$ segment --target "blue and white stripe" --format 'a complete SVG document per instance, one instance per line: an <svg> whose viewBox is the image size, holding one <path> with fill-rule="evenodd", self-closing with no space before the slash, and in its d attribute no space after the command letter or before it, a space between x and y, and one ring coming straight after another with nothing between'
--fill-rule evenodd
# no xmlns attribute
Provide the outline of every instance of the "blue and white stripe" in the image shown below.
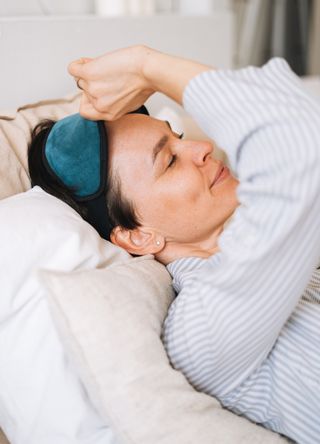
<svg viewBox="0 0 320 444"><path fill-rule="evenodd" d="M166 349L173 365L182 371L195 388L217 397L225 407L286 436L301 444L320 444L320 271L316 270L320 252L320 106L304 90L301 82L283 59L275 58L261 68L250 67L238 70L207 71L193 78L184 92L184 106L202 128L227 154L233 171L241 181L237 193L240 205L219 240L220 252L208 259L188 258L178 260L168 265L178 295L170 308L164 327L163 337Z"/></svg>

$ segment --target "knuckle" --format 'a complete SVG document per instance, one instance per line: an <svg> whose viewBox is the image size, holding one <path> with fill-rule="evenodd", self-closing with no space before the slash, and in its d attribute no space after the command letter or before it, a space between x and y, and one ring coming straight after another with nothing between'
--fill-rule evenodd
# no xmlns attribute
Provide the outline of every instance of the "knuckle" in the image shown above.
<svg viewBox="0 0 320 444"><path fill-rule="evenodd" d="M99 98L95 100L95 105L94 105L97 111L102 112L108 112L108 107L104 99L103 98Z"/></svg>
<svg viewBox="0 0 320 444"><path fill-rule="evenodd" d="M79 109L79 113L82 117L87 119L89 120L93 118L95 113L93 109L90 107L86 105L81 104Z"/></svg>
<svg viewBox="0 0 320 444"><path fill-rule="evenodd" d="M100 89L95 83L90 82L89 81L87 90L90 95L94 97L99 98L100 94L101 94L101 90Z"/></svg>
<svg viewBox="0 0 320 444"><path fill-rule="evenodd" d="M73 62L69 63L69 64L67 68L69 73L72 75L77 72L76 65L74 62Z"/></svg>
<svg viewBox="0 0 320 444"><path fill-rule="evenodd" d="M88 111L84 109L80 108L79 113L82 117L89 120L90 118L90 113L88 113Z"/></svg>
<svg viewBox="0 0 320 444"><path fill-rule="evenodd" d="M86 63L83 67L83 68L85 72L86 78L89 80L94 80L96 79L98 75L96 71L97 71L94 65L94 63Z"/></svg>
<svg viewBox="0 0 320 444"><path fill-rule="evenodd" d="M79 112L82 117L86 117L88 115L89 111L87 106L81 103L80 105Z"/></svg>

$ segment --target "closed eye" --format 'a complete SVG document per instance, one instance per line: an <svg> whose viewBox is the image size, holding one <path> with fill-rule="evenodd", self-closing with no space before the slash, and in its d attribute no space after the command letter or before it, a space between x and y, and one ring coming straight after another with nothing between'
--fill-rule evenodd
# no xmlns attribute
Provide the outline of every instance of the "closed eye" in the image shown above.
<svg viewBox="0 0 320 444"><path fill-rule="evenodd" d="M172 155L171 159L167 167L167 169L173 166L175 163L177 159L177 156L176 155ZM176 133L176 137L180 139L182 139L184 135L184 133L179 134L181 135L177 134Z"/></svg>
<svg viewBox="0 0 320 444"><path fill-rule="evenodd" d="M167 167L167 169L171 167L175 164L177 156L176 155L172 155L171 159Z"/></svg>

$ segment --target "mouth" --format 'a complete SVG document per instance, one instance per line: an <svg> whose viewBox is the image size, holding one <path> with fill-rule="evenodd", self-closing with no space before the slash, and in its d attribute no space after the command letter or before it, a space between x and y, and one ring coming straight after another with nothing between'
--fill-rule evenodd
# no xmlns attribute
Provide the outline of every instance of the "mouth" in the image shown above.
<svg viewBox="0 0 320 444"><path fill-rule="evenodd" d="M228 168L225 165L221 164L220 164L218 168L217 172L214 178L212 184L211 182L210 188L211 188L215 185L223 181L228 177L230 176L230 172Z"/></svg>

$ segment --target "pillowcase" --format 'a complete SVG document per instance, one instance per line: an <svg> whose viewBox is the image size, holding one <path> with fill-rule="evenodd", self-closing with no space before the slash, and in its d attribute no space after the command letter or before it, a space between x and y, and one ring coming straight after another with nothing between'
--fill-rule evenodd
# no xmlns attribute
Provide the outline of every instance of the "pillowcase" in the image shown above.
<svg viewBox="0 0 320 444"><path fill-rule="evenodd" d="M77 112L79 105L80 94L76 93L60 99L43 101L23 106L17 110L11 111L0 111L0 199L2 199L26 190L30 188L30 180L27 171L27 146L30 139L31 129L41 120L45 118L56 120L70 114ZM8 443L0 429L0 443Z"/></svg>
<svg viewBox="0 0 320 444"><path fill-rule="evenodd" d="M53 443L61 442L91 444L114 444L116 440L109 426L109 411L115 426L124 442L133 442L137 436L146 442L175 442L175 436L188 442L203 436L220 438L226 427L241 422L241 431L225 432L230 442L241 442L241 436L256 436L256 428L246 421L220 409L217 402L195 392L181 374L171 369L159 338L160 325L172 294L168 281L169 277L164 268L150 257L134 260L124 251L106 242L68 206L37 188L26 193L0 202L1 242L0 268L2 287L0 305L0 331L2 355L8 358L0 366L0 424L10 438L12 444L16 442ZM69 271L72 282L75 278L71 270L88 270L94 274L100 270L106 289L105 267L109 267L107 274L116 288L124 283L117 280L128 274L130 285L124 289L131 303L133 294L139 301L140 287L150 296L150 301L144 300L145 313L151 315L152 323L145 328L152 328L152 341L157 337L153 366L145 368L142 361L132 369L138 372L137 386L127 378L117 387L119 402L113 404L114 395L109 399L106 387L110 388L110 381L102 386L105 366L110 365L115 375L118 370L118 362L111 364L108 355L101 355L101 373L93 378L85 371L92 366L95 371L97 363L81 351L82 332L89 328L88 322L92 319L91 331L97 333L96 320L83 311L81 322L86 327L79 332L79 347L71 356L75 358L81 352L82 359L71 362L58 336L47 305L47 293L37 278L37 269ZM0 199L30 189L30 184L27 169L27 146L32 128L43 118L57 120L78 111L80 93L60 99L44 101L22 107L16 111L0 113ZM96 412L78 375L79 368L93 397L100 409L104 419ZM270 438L270 433L259 429L265 443L280 442L277 436ZM136 350L135 340L130 355L124 354L119 369L127 362L131 364L132 353ZM57 319L61 314L64 323L68 318L68 308L64 316L61 306L55 310ZM158 359L160 372L156 375L164 374L164 380L153 381ZM97 352L102 343L93 338L92 351ZM151 422L140 429L141 419L145 416ZM69 343L78 344L78 339L67 333ZM113 313L113 308L105 299L109 318ZM184 424L190 420L192 425L190 437ZM90 299L91 286L86 295L86 304ZM124 407L126 415L123 424L121 411ZM114 273L117 263L121 274ZM171 424L167 411L176 422ZM114 333L107 340L113 344ZM144 350L140 349L139 356L143 359ZM162 431L158 419L165 424ZM155 298L161 306L151 303ZM131 321L129 333L135 328ZM133 321L140 318L136 312ZM115 418L113 410L121 417ZM106 332L102 329L104 342ZM186 419L180 424L181 417Z"/></svg>
<svg viewBox="0 0 320 444"><path fill-rule="evenodd" d="M81 371L82 378L94 403L105 419L109 421L123 444L193 444L197 442L204 444L254 444L259 443L267 444L285 443L287 440L221 408L217 400L194 390L181 373L171 367L160 339L161 327L173 297L169 278L164 269L156 262L145 257L135 259L126 264L117 263L103 270L83 271L68 273L42 271L39 276L48 291L53 318L75 364Z"/></svg>
<svg viewBox="0 0 320 444"><path fill-rule="evenodd" d="M78 371L70 361L57 333L48 308L45 289L37 281L37 272L39 268L66 271L103 268L113 263L130 261L131 257L124 251L103 240L94 229L81 218L71 207L37 187L31 190L0 201L0 242L1 246L0 265L1 287L0 310L0 345L1 351L0 374L0 425L11 443L54 444L65 442L69 444L114 444L114 435L106 421L96 412L78 375Z"/></svg>
<svg viewBox="0 0 320 444"><path fill-rule="evenodd" d="M0 444L10 444L1 430L0 428Z"/></svg>
<svg viewBox="0 0 320 444"><path fill-rule="evenodd" d="M67 206L45 194L41 196L41 189L35 194L36 189L28 194L0 202L2 253L0 257L3 302L0 330L7 342L3 350L9 355L6 366L0 374L3 383L10 378L6 391L0 391L0 423L14 442L22 436L24 442L32 440L33 444L42 438L37 435L46 430L49 436L44 440L47 444L59 433L71 443L77 436L77 429L87 430L90 443L112 439L112 433L93 411L90 401L86 397L86 393L73 368L69 370L69 363L64 369L62 363L67 359L55 331L43 300L44 296L34 279L34 274L39 266L64 270L95 268L101 264L105 266L118 261L126 261L132 259L126 252L102 241L91 227L84 222ZM55 100L48 100L26 105L14 111L0 111L0 200L29 189L30 183L27 168L27 147L32 129L43 119L57 120L71 114L78 112L80 96L80 92ZM51 375L53 395L51 400L39 416L40 427L31 427L26 418L35 418L40 408L41 389L49 398L49 391L45 391L46 374ZM50 358L57 362L57 369L50 374L49 356L45 354L43 340L41 352L36 353L35 349L40 345L38 335L46 340L50 348ZM77 406L66 428L67 415L60 422L63 411L59 411L59 403L70 409ZM24 368L19 365L11 378L10 373L16 362L24 361L30 364ZM59 413L55 419L45 417L50 405L52 410L56 409ZM29 307L28 326L23 319L24 304ZM18 331L24 331L27 338L24 342ZM92 437L93 421L96 421L95 437ZM21 389L17 395L14 390L20 384ZM11 360L13 348L16 353ZM68 379L72 382L65 388ZM25 398L27 393L32 402ZM32 321L36 328L32 331ZM34 371L32 371L31 361L33 361ZM19 305L17 311L14 302Z"/></svg>
<svg viewBox="0 0 320 444"><path fill-rule="evenodd" d="M15 111L10 112L6 111L0 111L0 199L25 191L30 188L30 181L27 168L27 147L30 140L31 131L41 120L46 119L57 120L74 113L78 112L80 98L80 94L76 93L65 97L61 99L43 101L32 104L26 105Z"/></svg>

